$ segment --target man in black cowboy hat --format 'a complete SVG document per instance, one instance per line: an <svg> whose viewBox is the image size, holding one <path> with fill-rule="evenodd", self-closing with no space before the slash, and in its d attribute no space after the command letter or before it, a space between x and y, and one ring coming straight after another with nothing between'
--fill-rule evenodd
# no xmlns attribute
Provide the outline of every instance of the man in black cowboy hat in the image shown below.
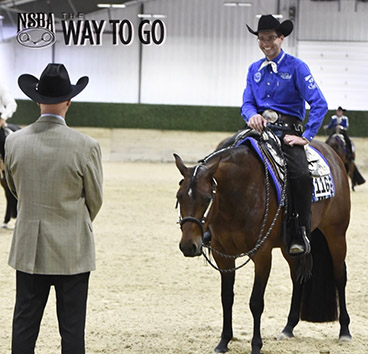
<svg viewBox="0 0 368 354"><path fill-rule="evenodd" d="M309 171L304 146L310 142L318 132L328 108L324 97L313 77L308 67L303 61L284 52L281 48L283 41L293 31L293 24L289 19L281 23L271 15L260 16L257 32L253 30L247 25L249 32L257 36L259 47L266 57L250 65L247 77L247 84L243 95L242 116L250 127L260 131L264 128L269 120L278 122L279 130L274 130L282 142L282 148L288 164L289 182L296 221L299 226L293 236L289 250L289 254L298 255L310 251L308 237L310 230L312 191L313 193L312 180ZM305 101L310 105L310 109L308 121L303 128L302 124L305 115Z"/></svg>
<svg viewBox="0 0 368 354"><path fill-rule="evenodd" d="M18 83L22 91L40 105L41 115L36 122L7 137L5 147L5 165L7 181L10 189L18 201L18 218L13 237L8 264L16 270L16 302L14 311L12 341L12 354L33 353L40 328L40 324L51 286L55 287L62 354L85 354L84 334L89 275L95 268L95 253L92 223L102 204L102 176L101 153L98 141L69 128L65 122L65 117L73 97L82 91L88 83L88 77L82 77L75 86L71 84L66 68L61 64L49 64L42 73L40 79L28 74L19 76ZM48 349L54 353L55 349Z"/></svg>

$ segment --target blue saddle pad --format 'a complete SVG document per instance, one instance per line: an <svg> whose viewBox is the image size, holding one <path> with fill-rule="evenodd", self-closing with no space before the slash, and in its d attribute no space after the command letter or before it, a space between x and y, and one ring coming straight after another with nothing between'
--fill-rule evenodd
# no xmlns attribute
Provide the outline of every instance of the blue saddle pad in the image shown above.
<svg viewBox="0 0 368 354"><path fill-rule="evenodd" d="M331 198L335 195L335 186L329 165L321 153L310 145L305 148L308 152L307 157L309 164L309 169L311 173L313 182L313 189L312 202L316 202L320 200ZM266 164L274 186L275 187L278 201L280 204L282 189L284 182L285 174L283 170L282 162L278 161L276 164L266 156ZM242 145L248 142L264 164L264 159L258 141L252 137L247 137L237 142L236 146ZM275 153L273 150L272 155Z"/></svg>

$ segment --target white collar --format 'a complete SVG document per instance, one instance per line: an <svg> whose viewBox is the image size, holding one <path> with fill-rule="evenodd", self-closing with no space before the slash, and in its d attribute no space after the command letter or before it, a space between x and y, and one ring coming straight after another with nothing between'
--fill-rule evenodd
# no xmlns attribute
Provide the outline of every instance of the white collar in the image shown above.
<svg viewBox="0 0 368 354"><path fill-rule="evenodd" d="M41 115L41 117L50 116L60 119L64 121L65 121L64 117L63 117L60 115L48 113L45 113Z"/></svg>

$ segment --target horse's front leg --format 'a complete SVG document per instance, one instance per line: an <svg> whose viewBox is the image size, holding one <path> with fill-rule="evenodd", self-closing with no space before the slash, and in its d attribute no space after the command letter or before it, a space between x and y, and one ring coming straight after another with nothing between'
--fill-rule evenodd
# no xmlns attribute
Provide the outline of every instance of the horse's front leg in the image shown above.
<svg viewBox="0 0 368 354"><path fill-rule="evenodd" d="M233 291L235 279L235 271L231 272L221 273L221 294L223 313L223 328L220 341L216 348L214 349L215 353L224 353L228 351L228 344L233 337L232 320L232 308L234 300L234 293ZM232 266L227 269L235 267L235 261Z"/></svg>
<svg viewBox="0 0 368 354"><path fill-rule="evenodd" d="M250 307L253 317L253 327L252 350L251 354L259 354L263 344L262 341L260 329L261 321L261 316L263 312L264 308L264 296L265 290L269 276L271 267L271 252L268 254L257 254L258 258L254 259L255 265L255 277L251 296L250 301Z"/></svg>

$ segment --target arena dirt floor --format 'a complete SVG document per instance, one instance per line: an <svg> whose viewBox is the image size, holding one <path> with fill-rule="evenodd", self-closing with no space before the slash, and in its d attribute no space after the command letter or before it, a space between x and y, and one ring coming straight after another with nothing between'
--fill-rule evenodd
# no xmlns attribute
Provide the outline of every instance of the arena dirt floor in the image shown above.
<svg viewBox="0 0 368 354"><path fill-rule="evenodd" d="M203 258L190 259L183 256L178 247L180 236L175 207L175 196L181 177L174 164L172 153L177 152L189 166L211 152L218 142L229 134L223 133L205 133L83 128L79 130L97 138L102 146L104 162L104 205L94 224L97 254L97 270L91 275L86 332L87 354L159 353L176 354L212 353L220 337L222 322L219 274L205 263ZM348 269L347 304L351 319L352 343L338 343L339 323L315 324L302 322L295 328L295 338L284 341L275 341L286 322L291 296L291 284L287 265L279 250L274 250L273 266L266 293L264 314L262 318L263 354L327 354L368 354L368 279L367 275L368 227L368 183L359 187L351 194L352 204L351 222L347 236L348 242L347 265ZM15 295L15 272L6 264L12 236L12 230L0 229L0 353L10 353L12 313ZM253 264L237 272L233 318L235 339L230 343L230 353L250 353L250 342L252 334L252 317L248 306L253 277ZM36 354L60 354L60 346L55 307L55 297L52 289L42 324ZM368 140L355 138L358 167L368 179ZM3 216L4 199L0 211Z"/></svg>

